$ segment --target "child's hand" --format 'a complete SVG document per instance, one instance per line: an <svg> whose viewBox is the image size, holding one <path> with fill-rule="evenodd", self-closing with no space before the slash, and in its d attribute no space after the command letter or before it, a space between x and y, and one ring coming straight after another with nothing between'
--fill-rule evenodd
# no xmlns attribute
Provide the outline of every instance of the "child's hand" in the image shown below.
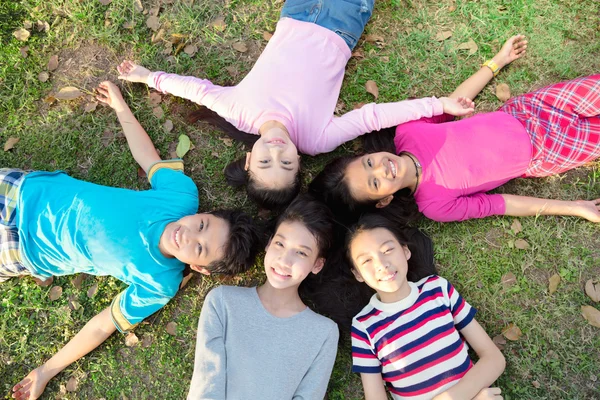
<svg viewBox="0 0 600 400"><path fill-rule="evenodd" d="M124 60L117 68L119 74L118 79L126 80L132 82L138 82L147 84L147 80L151 71L142 66L136 64L128 60Z"/></svg>
<svg viewBox="0 0 600 400"><path fill-rule="evenodd" d="M527 41L525 35L515 35L507 40L501 49L493 59L500 68L501 68L518 59L525 55L527 46Z"/></svg>
<svg viewBox="0 0 600 400"><path fill-rule="evenodd" d="M581 217L586 219L591 222L600 223L600 199L597 199L589 201L582 200L574 201L577 212L576 214Z"/></svg>
<svg viewBox="0 0 600 400"><path fill-rule="evenodd" d="M501 389L496 387L491 387L493 388L486 388L481 390L473 399L474 400L502 400L503 398L501 395Z"/></svg>
<svg viewBox="0 0 600 400"><path fill-rule="evenodd" d="M475 103L471 99L464 97L460 97L453 99L447 97L443 97L439 99L442 103L444 113L451 115L460 117L469 115L474 112Z"/></svg>
<svg viewBox="0 0 600 400"><path fill-rule="evenodd" d="M48 381L44 376L42 370L42 366L30 372L23 380L22 380L13 387L13 391L12 398L19 400L34 400L39 398L44 391Z"/></svg>
<svg viewBox="0 0 600 400"><path fill-rule="evenodd" d="M121 111L126 104L118 87L113 83L109 81L103 81L97 89L98 95L96 96L97 100L103 103L108 105L116 111Z"/></svg>

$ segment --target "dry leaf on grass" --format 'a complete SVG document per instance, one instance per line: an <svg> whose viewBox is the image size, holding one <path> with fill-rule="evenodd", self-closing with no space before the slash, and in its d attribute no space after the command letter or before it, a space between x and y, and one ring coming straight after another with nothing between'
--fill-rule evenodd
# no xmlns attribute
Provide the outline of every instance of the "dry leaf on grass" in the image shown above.
<svg viewBox="0 0 600 400"><path fill-rule="evenodd" d="M273 34L267 31L264 31L263 34L263 39L267 41L269 41L273 36Z"/></svg>
<svg viewBox="0 0 600 400"><path fill-rule="evenodd" d="M511 229L515 235L519 233L522 232L522 225L519 220L515 219L511 225Z"/></svg>
<svg viewBox="0 0 600 400"><path fill-rule="evenodd" d="M496 336L492 339L492 340L494 344L498 347L498 349L502 351L503 350L505 345L506 345L506 341L503 335L501 334Z"/></svg>
<svg viewBox="0 0 600 400"><path fill-rule="evenodd" d="M61 89L60 89L58 93L54 95L55 98L59 100L71 100L76 99L84 94L77 88L75 87L66 87Z"/></svg>
<svg viewBox="0 0 600 400"><path fill-rule="evenodd" d="M27 58L28 56L29 46L25 46L19 49L21 54L24 58Z"/></svg>
<svg viewBox="0 0 600 400"><path fill-rule="evenodd" d="M68 381L66 386L66 390L69 392L73 392L77 391L78 387L78 379L75 377L71 377Z"/></svg>
<svg viewBox="0 0 600 400"><path fill-rule="evenodd" d="M132 332L131 332L127 334L125 338L125 344L127 347L131 347L136 346L139 342L139 338Z"/></svg>
<svg viewBox="0 0 600 400"><path fill-rule="evenodd" d="M23 23L23 27L28 30L29 30L33 27L33 23L31 21L27 20L26 19Z"/></svg>
<svg viewBox="0 0 600 400"><path fill-rule="evenodd" d="M468 54L471 55L476 53L478 49L478 47L476 43L471 39L470 38L467 42L459 44L456 48L458 50L468 50Z"/></svg>
<svg viewBox="0 0 600 400"><path fill-rule="evenodd" d="M516 284L516 277L513 272L508 272L501 277L501 283L504 288L508 288Z"/></svg>
<svg viewBox="0 0 600 400"><path fill-rule="evenodd" d="M51 288L49 292L49 299L52 301L54 301L60 298L62 295L63 290L61 286L55 286Z"/></svg>
<svg viewBox="0 0 600 400"><path fill-rule="evenodd" d="M132 21L127 21L123 23L122 26L125 29L131 30L135 27L135 23Z"/></svg>
<svg viewBox="0 0 600 400"><path fill-rule="evenodd" d="M153 16L158 16L158 15L160 11L160 7L154 7L149 9L148 13Z"/></svg>
<svg viewBox="0 0 600 400"><path fill-rule="evenodd" d="M192 279L193 275L194 274L190 273L183 277L183 278L181 282L180 281L179 289L181 289L185 287L189 282Z"/></svg>
<svg viewBox="0 0 600 400"><path fill-rule="evenodd" d="M160 28L157 32L153 34L151 38L151 42L154 44L159 42L163 39L165 32L164 28Z"/></svg>
<svg viewBox="0 0 600 400"><path fill-rule="evenodd" d="M361 108L366 104L361 102L360 103L356 103L353 107L353 110L356 110Z"/></svg>
<svg viewBox="0 0 600 400"><path fill-rule="evenodd" d="M560 275L556 274L553 274L549 279L549 294L551 295L556 292L561 279Z"/></svg>
<svg viewBox="0 0 600 400"><path fill-rule="evenodd" d="M76 311L80 309L81 307L80 303L76 301L74 296L71 295L69 298L68 303L70 309L74 311Z"/></svg>
<svg viewBox="0 0 600 400"><path fill-rule="evenodd" d="M511 96L510 89L508 85L504 83L501 83L496 86L496 97L500 100L504 102L508 100Z"/></svg>
<svg viewBox="0 0 600 400"><path fill-rule="evenodd" d="M39 20L36 23L36 30L40 32L48 32L50 28L50 26L48 22Z"/></svg>
<svg viewBox="0 0 600 400"><path fill-rule="evenodd" d="M142 341L141 346L144 348L150 347L152 343L152 338L150 335L146 334L145 334L142 339Z"/></svg>
<svg viewBox="0 0 600 400"><path fill-rule="evenodd" d="M166 132L170 132L172 131L174 126L172 121L170 120L166 120L163 125L163 129L164 128Z"/></svg>
<svg viewBox="0 0 600 400"><path fill-rule="evenodd" d="M97 282L93 282L95 283L89 288L87 292L87 296L90 298L93 298L97 292L98 290L98 284Z"/></svg>
<svg viewBox="0 0 600 400"><path fill-rule="evenodd" d="M133 3L134 3L134 7L135 11L139 12L143 12L144 8L142 4L141 0L134 0Z"/></svg>
<svg viewBox="0 0 600 400"><path fill-rule="evenodd" d="M522 333L520 329L514 323L510 323L502 332L502 336L503 334L506 339L513 341L516 341L520 339L522 335Z"/></svg>
<svg viewBox="0 0 600 400"><path fill-rule="evenodd" d="M364 51L363 49L358 49L354 51L351 56L357 59L363 59L365 58Z"/></svg>
<svg viewBox="0 0 600 400"><path fill-rule="evenodd" d="M530 246L527 241L526 241L523 239L517 239L516 241L515 239L514 246L518 249L525 250L529 248Z"/></svg>
<svg viewBox="0 0 600 400"><path fill-rule="evenodd" d="M146 21L146 26L156 32L159 29L160 25L159 18L156 16L151 15Z"/></svg>
<svg viewBox="0 0 600 400"><path fill-rule="evenodd" d="M230 138L219 138L220 142L221 140L225 146L230 147L233 145L233 140Z"/></svg>
<svg viewBox="0 0 600 400"><path fill-rule="evenodd" d="M106 6L107 5L111 3L113 1L111 0L99 0L99 1L101 4Z"/></svg>
<svg viewBox="0 0 600 400"><path fill-rule="evenodd" d="M374 34L370 34L365 36L365 41L372 43L381 43L381 45L384 41L384 37L380 35Z"/></svg>
<svg viewBox="0 0 600 400"><path fill-rule="evenodd" d="M9 137L4 146L4 151L6 152L14 148L14 147L20 140L20 138L13 137Z"/></svg>
<svg viewBox="0 0 600 400"><path fill-rule="evenodd" d="M377 99L379 94L378 87L376 82L372 80L368 80L365 85L366 91L374 96L375 99Z"/></svg>
<svg viewBox="0 0 600 400"><path fill-rule="evenodd" d="M164 114L164 112L162 108L160 107L157 107L153 108L153 113L156 118L161 119L163 118Z"/></svg>
<svg viewBox="0 0 600 400"><path fill-rule="evenodd" d="M87 102L84 108L84 112L88 112L87 113L95 111L97 107L98 103L99 102L89 102L88 104Z"/></svg>
<svg viewBox="0 0 600 400"><path fill-rule="evenodd" d="M191 56L195 55L195 54L198 50L197 46L196 46L192 44L190 45L185 46L184 51L187 54L191 57Z"/></svg>
<svg viewBox="0 0 600 400"><path fill-rule="evenodd" d="M188 136L184 134L183 134L179 136L179 141L177 145L176 152L176 153L179 158L183 158L191 148L191 142Z"/></svg>
<svg viewBox="0 0 600 400"><path fill-rule="evenodd" d="M38 76L38 80L41 82L45 82L48 81L49 77L49 73L45 71L41 71Z"/></svg>
<svg viewBox="0 0 600 400"><path fill-rule="evenodd" d="M166 330L169 335L176 336L177 330L177 323L175 322L169 322L166 327Z"/></svg>
<svg viewBox="0 0 600 400"><path fill-rule="evenodd" d="M83 281L84 281L87 275L83 273L81 273L74 276L76 277L72 279L72 283L75 288L79 290L81 289Z"/></svg>
<svg viewBox="0 0 600 400"><path fill-rule="evenodd" d="M246 44L243 42L236 42L231 46L237 51L243 53L247 52L248 48Z"/></svg>
<svg viewBox="0 0 600 400"><path fill-rule="evenodd" d="M155 107L159 104L160 104L162 100L162 96L158 93L156 92L152 92L151 94L150 92L149 98L151 106Z"/></svg>
<svg viewBox="0 0 600 400"><path fill-rule="evenodd" d="M532 380L532 384L536 389L541 387L541 385L538 381L534 380L533 382Z"/></svg>
<svg viewBox="0 0 600 400"><path fill-rule="evenodd" d="M341 115L343 112L346 106L344 102L340 100L339 100L336 105L334 112L335 115Z"/></svg>
<svg viewBox="0 0 600 400"><path fill-rule="evenodd" d="M142 179L147 177L147 175L144 169L140 167L138 167L137 170L137 174L138 178L142 178Z"/></svg>
<svg viewBox="0 0 600 400"><path fill-rule="evenodd" d="M441 31L436 34L435 39L436 41L440 41L440 42L448 39L452 36L453 32L451 31Z"/></svg>
<svg viewBox="0 0 600 400"><path fill-rule="evenodd" d="M588 279L590 280L586 281L585 288L585 293L595 302L600 302L600 281L596 280Z"/></svg>
<svg viewBox="0 0 600 400"><path fill-rule="evenodd" d="M28 30L21 28L13 32L13 36L19 40L22 41L27 41L30 36L30 32Z"/></svg>
<svg viewBox="0 0 600 400"><path fill-rule="evenodd" d="M581 309L582 314L586 320L587 320L590 325L600 328L600 311L597 309L591 306L582 306Z"/></svg>
<svg viewBox="0 0 600 400"><path fill-rule="evenodd" d="M233 65L225 68L225 69L233 79L239 76L239 71L237 67L238 66Z"/></svg>
<svg viewBox="0 0 600 400"><path fill-rule="evenodd" d="M219 32L223 32L226 29L227 25L225 22L223 17L218 17L209 24L212 28Z"/></svg>

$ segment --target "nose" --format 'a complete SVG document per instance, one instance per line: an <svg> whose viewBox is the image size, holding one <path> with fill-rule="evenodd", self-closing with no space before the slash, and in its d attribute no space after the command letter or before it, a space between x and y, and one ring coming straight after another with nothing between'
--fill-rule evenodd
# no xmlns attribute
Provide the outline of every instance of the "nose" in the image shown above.
<svg viewBox="0 0 600 400"><path fill-rule="evenodd" d="M279 255L277 262L278 261L280 265L284 267L289 268L293 265L292 254L289 252L285 252Z"/></svg>
<svg viewBox="0 0 600 400"><path fill-rule="evenodd" d="M388 269L388 265L379 258L373 261L375 261L375 267L377 271L387 270Z"/></svg>

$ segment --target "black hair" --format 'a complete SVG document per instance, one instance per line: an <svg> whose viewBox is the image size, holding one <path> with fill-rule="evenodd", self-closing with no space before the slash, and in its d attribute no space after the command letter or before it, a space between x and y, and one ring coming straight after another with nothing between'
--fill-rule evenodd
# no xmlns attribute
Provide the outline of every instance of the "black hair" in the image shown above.
<svg viewBox="0 0 600 400"><path fill-rule="evenodd" d="M216 274L233 275L247 271L254 264L257 253L261 249L260 230L249 215L243 212L236 210L223 209L210 212L213 215L226 221L229 227L229 237L224 249L224 258L212 262L205 268L212 274Z"/></svg>
<svg viewBox="0 0 600 400"><path fill-rule="evenodd" d="M270 210L279 211L292 202L301 190L302 179L300 169L295 174L292 184L283 188L271 189L265 187L255 178L251 172L245 169L246 158L242 158L231 163L225 168L225 176L228 184L237 188L245 186L248 197L258 204L262 208Z"/></svg>
<svg viewBox="0 0 600 400"><path fill-rule="evenodd" d="M193 124L198 121L203 121L208 123L219 129L235 140L242 142L248 146L252 146L259 138L259 136L238 130L238 129L215 112L204 106L200 106L197 110L192 112L187 118L188 122Z"/></svg>

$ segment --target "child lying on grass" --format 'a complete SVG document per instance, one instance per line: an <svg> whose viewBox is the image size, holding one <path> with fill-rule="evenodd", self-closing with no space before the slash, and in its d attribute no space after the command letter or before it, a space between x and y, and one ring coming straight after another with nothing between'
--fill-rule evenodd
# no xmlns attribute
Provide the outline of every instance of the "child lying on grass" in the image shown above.
<svg viewBox="0 0 600 400"><path fill-rule="evenodd" d="M194 370L188 399L254 399L269 400L294 399L323 399L335 360L339 333L335 322L308 309L299 294L300 286L320 272L331 243L332 223L328 207L306 195L300 195L279 218L274 234L267 245L264 266L267 280L261 286L249 288L222 286L212 290L205 299L199 322Z"/></svg>
<svg viewBox="0 0 600 400"><path fill-rule="evenodd" d="M75 179L62 172L29 172L13 169L2 169L0 184L0 281L22 275L30 275L39 279L79 273L113 276L129 285L108 307L88 322L79 333L48 361L31 372L13 388L13 398L24 400L37 399L43 392L49 380L69 365L100 345L117 329L123 333L129 332L140 322L163 307L177 293L186 263L191 269L205 274L216 273L232 274L244 271L253 264L258 234L251 218L239 211L220 210L209 213L195 214L198 208L198 193L195 183L183 173L183 162L179 160L162 161L150 139L124 101L118 88L112 82L103 82L98 89L98 99L115 110L135 159L146 172L152 189L143 191L106 187Z"/></svg>
<svg viewBox="0 0 600 400"><path fill-rule="evenodd" d="M505 365L504 357L474 317L476 311L465 301L449 282L435 274L431 240L415 229L403 230L382 216L370 214L361 218L348 234L347 251L355 277L376 291L369 303L353 318L352 331L353 372L360 372L366 400L387 400L385 384L394 399L434 400L467 399L502 399L499 388L488 388L503 372ZM470 359L465 341L473 348L479 359L475 364Z"/></svg>

